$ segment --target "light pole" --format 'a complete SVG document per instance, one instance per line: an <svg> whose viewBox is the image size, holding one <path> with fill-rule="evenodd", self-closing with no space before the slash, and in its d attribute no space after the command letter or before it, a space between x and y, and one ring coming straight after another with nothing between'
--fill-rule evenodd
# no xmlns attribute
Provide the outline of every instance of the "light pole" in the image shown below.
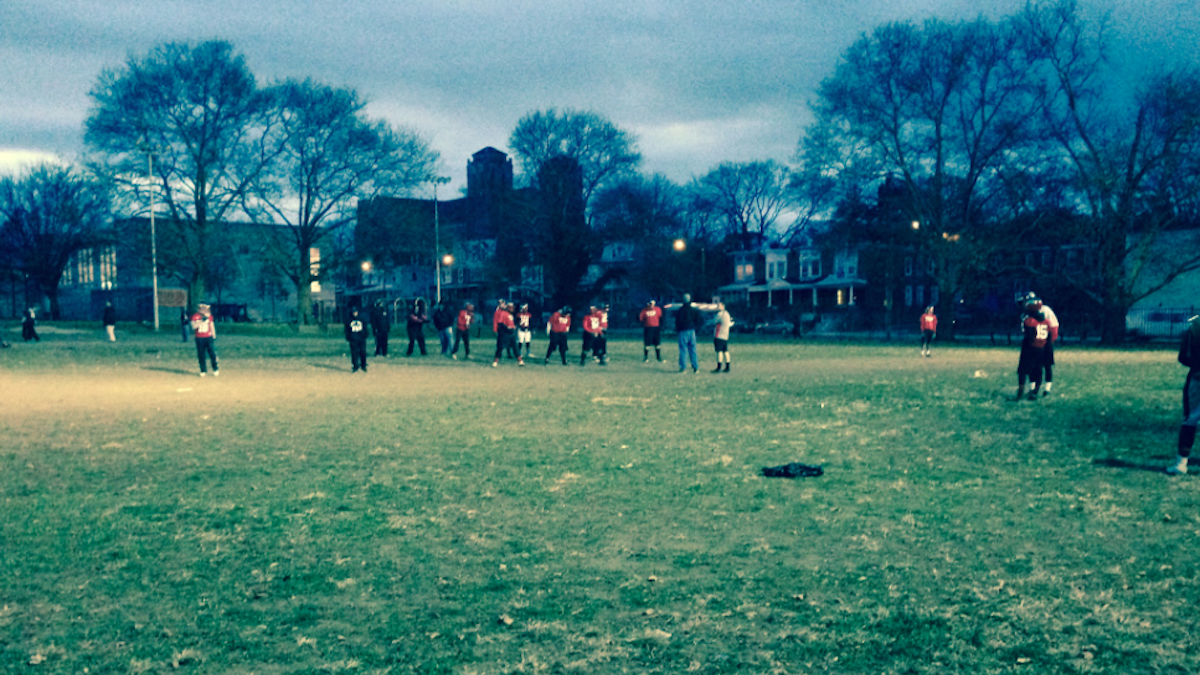
<svg viewBox="0 0 1200 675"><path fill-rule="evenodd" d="M444 184L450 181L450 177L434 176L429 180L433 183L434 191L434 219L435 241L435 259L436 303L441 303L441 269L442 263L440 247L440 240L439 217L437 188L439 184Z"/></svg>
<svg viewBox="0 0 1200 675"><path fill-rule="evenodd" d="M148 168L149 213L151 236L153 308L154 328L156 332L160 329L159 300L157 266L156 231L153 188L154 184L153 163L154 146L144 145L139 149L147 154Z"/></svg>

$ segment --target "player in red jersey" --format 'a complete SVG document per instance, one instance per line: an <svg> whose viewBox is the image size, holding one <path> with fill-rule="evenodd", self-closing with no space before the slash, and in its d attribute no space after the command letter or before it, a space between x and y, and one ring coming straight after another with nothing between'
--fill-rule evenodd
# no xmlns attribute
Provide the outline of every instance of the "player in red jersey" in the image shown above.
<svg viewBox="0 0 1200 675"><path fill-rule="evenodd" d="M200 303L197 312L191 316L191 325L195 341L196 349L199 362L200 377L204 377L206 373L206 357L210 360L214 376L219 376L218 362L215 350L215 324L209 304Z"/></svg>
<svg viewBox="0 0 1200 675"><path fill-rule="evenodd" d="M661 350L661 321L663 317L663 309L657 306L655 300L651 299L641 311L638 318L639 322L643 327L643 348L644 363L649 362L649 349L653 346L658 362L662 363Z"/></svg>
<svg viewBox="0 0 1200 675"><path fill-rule="evenodd" d="M556 350L560 352L562 365L567 365L567 358L568 344L567 339L571 326L571 306L565 306L552 314L547 325L547 332L549 339L549 347L543 363L548 364L550 357Z"/></svg>
<svg viewBox="0 0 1200 675"><path fill-rule="evenodd" d="M499 360L506 350L510 352L514 351L515 323L509 309L511 305L502 303L494 314L493 325L496 332L496 349L492 368L498 367ZM518 352L517 359L519 366L525 366L524 361Z"/></svg>
<svg viewBox="0 0 1200 675"><path fill-rule="evenodd" d="M582 328L582 340L580 366L586 365L586 360L589 355L595 348L597 336L601 331L601 319L598 308L595 305L589 306L589 313L583 317Z"/></svg>
<svg viewBox="0 0 1200 675"><path fill-rule="evenodd" d="M453 348L451 351L451 357L457 359L456 355L461 342L464 349L464 359L469 358L470 348L469 331L470 327L474 320L475 312L475 308L473 304L468 302L465 306L458 314L456 322L456 328Z"/></svg>
<svg viewBox="0 0 1200 675"><path fill-rule="evenodd" d="M1016 400L1021 400L1024 396L1025 383L1027 378L1031 381L1031 389L1028 395L1028 400L1036 400L1043 380L1043 373L1046 366L1046 348L1050 341L1050 325L1044 314L1030 307L1027 311L1023 324L1023 339L1017 372L1019 385Z"/></svg>
<svg viewBox="0 0 1200 675"><path fill-rule="evenodd" d="M931 356L931 346L937 330L937 318L934 312L934 307L929 305L921 316L919 324L922 335L921 350L923 356L927 357Z"/></svg>
<svg viewBox="0 0 1200 675"><path fill-rule="evenodd" d="M1046 343L1043 361L1044 375L1044 382L1041 389L1042 395L1049 395L1053 383L1054 347L1059 335L1060 324L1055 314L1051 308L1043 303L1036 293L1030 292L1025 295L1024 302L1026 313L1039 312L1043 315L1048 331L1048 342Z"/></svg>

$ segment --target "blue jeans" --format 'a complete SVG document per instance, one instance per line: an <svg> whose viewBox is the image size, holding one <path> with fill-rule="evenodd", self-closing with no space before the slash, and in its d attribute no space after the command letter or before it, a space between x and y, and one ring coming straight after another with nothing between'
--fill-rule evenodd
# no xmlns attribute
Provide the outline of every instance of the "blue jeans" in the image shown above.
<svg viewBox="0 0 1200 675"><path fill-rule="evenodd" d="M438 334L442 356L449 356L451 353L453 338L454 327L448 327L438 331Z"/></svg>
<svg viewBox="0 0 1200 675"><path fill-rule="evenodd" d="M695 330L685 330L678 333L679 358L679 368L681 372L686 368L685 355L689 358L693 370L698 370L698 356Z"/></svg>

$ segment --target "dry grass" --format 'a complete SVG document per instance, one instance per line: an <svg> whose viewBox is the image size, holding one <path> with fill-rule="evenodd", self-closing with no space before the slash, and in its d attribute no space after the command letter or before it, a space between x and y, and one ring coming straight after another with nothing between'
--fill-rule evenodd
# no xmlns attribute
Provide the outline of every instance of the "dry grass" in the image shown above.
<svg viewBox="0 0 1200 675"><path fill-rule="evenodd" d="M6 350L0 357L5 406L0 414L0 565L0 663L15 672L372 673L1184 673L1200 671L1190 612L1200 598L1191 551L1200 532L1194 479L1170 480L1155 471L1172 453L1181 373L1171 353L1062 349L1055 397L1036 403L1011 403L1016 353L1008 349L944 348L926 360L909 347L735 342L732 375L680 375L665 366L642 366L638 347L618 341L611 367L498 367L437 359L374 361L369 375L351 374L337 339L236 336L221 339L222 377L197 379L188 347L141 335L114 345L92 343L84 334ZM762 479L758 468L790 461L823 464L825 477L795 481Z"/></svg>

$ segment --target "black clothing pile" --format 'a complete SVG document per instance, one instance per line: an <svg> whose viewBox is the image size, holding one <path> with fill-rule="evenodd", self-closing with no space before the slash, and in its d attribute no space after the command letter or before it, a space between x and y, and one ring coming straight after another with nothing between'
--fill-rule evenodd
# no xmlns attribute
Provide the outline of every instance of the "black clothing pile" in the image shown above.
<svg viewBox="0 0 1200 675"><path fill-rule="evenodd" d="M796 478L807 477L818 477L824 474L822 465L808 465L795 462L773 467L765 467L761 470L764 477Z"/></svg>

